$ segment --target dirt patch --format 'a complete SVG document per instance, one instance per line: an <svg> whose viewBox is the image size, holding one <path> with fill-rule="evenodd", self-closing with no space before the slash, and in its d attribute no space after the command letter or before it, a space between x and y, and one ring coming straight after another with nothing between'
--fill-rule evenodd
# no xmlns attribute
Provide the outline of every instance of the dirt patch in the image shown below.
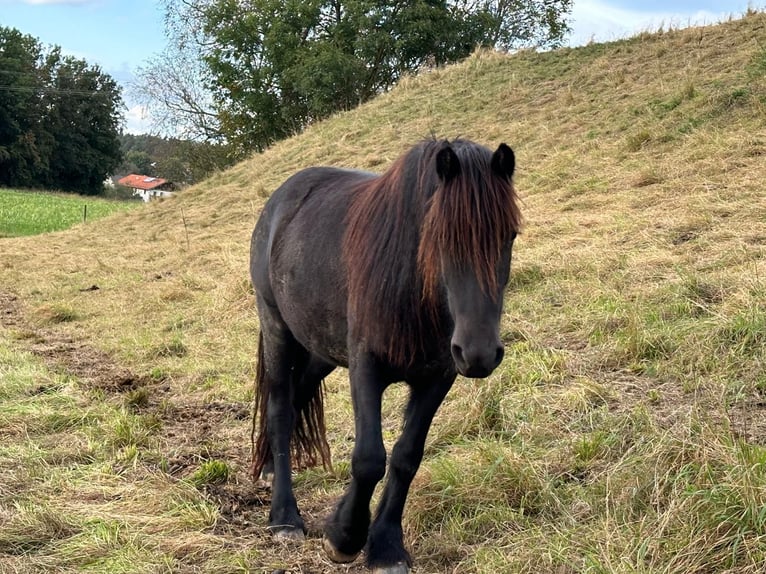
<svg viewBox="0 0 766 574"><path fill-rule="evenodd" d="M76 377L90 387L102 389L109 392L126 392L144 386L149 382L148 378L137 375L126 368L119 365L108 355L89 346L64 335L43 330L36 333L38 339L28 346L28 350L44 359L46 363L53 370L59 372L65 372Z"/></svg>
<svg viewBox="0 0 766 574"><path fill-rule="evenodd" d="M656 425L662 429L670 429L679 424L683 424L691 415L706 418L724 428L728 427L735 438L759 445L766 445L766 393L757 390L741 397L729 407L725 406L725 400L721 395L721 389L712 385L691 390L684 390L683 381L666 378L661 379L619 368L609 368L602 365L598 349L589 347L586 342L563 334L545 341L548 346L561 352L567 357L567 366L571 374L591 378L607 392L603 399L614 413L628 413L640 405L644 405Z"/></svg>
<svg viewBox="0 0 766 574"><path fill-rule="evenodd" d="M749 397L730 408L729 412L729 416L731 423L731 430L735 437L750 443L762 445L766 444L766 398L762 397Z"/></svg>
<svg viewBox="0 0 766 574"><path fill-rule="evenodd" d="M14 294L0 292L0 325L19 332L17 338L22 348L42 358L52 371L73 375L89 386L111 392L126 392L148 384L147 378L139 376L119 364L107 354L69 336L49 329L36 327L25 319L21 302Z"/></svg>
<svg viewBox="0 0 766 574"><path fill-rule="evenodd" d="M683 392L681 383L677 381L658 381L654 379L625 372L613 374L605 383L619 390L620 398L613 406L618 410L628 411L640 404L645 404L659 428L668 429L692 416L708 420L723 429L728 428L734 438L754 444L766 445L766 399L758 393L742 398L727 408L717 391L702 388L694 392Z"/></svg>
<svg viewBox="0 0 766 574"><path fill-rule="evenodd" d="M270 504L270 489L261 487L256 489L251 484L231 483L220 485L208 485L203 489L210 500L215 501L219 509L220 517L214 528L214 532L222 535L241 534L260 536L263 532L262 516L265 508Z"/></svg>
<svg viewBox="0 0 766 574"><path fill-rule="evenodd" d="M21 304L18 298L12 294L0 291L0 324L6 327L14 327L19 324L21 317Z"/></svg>
<svg viewBox="0 0 766 574"><path fill-rule="evenodd" d="M176 422L184 422L192 420L203 420L208 421L208 424L214 424L224 419L232 419L240 421L251 419L251 413L249 404L236 402L209 402L202 404L190 404L175 406L171 407L168 413Z"/></svg>
<svg viewBox="0 0 766 574"><path fill-rule="evenodd" d="M166 402L160 410L150 406L148 410L157 416L162 422L162 437L166 442L165 451L168 455L168 473L178 477L186 477L193 473L204 460L223 460L240 470L244 476L250 464L250 447L249 432L242 434L243 421L250 420L250 412L247 404L218 402L210 403L188 402L181 404L174 402ZM247 422L245 428L251 427Z"/></svg>

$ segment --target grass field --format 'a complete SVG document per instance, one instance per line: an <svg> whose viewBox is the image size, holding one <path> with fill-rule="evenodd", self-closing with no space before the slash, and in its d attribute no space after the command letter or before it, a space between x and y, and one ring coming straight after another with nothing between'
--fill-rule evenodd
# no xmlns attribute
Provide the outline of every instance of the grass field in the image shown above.
<svg viewBox="0 0 766 574"><path fill-rule="evenodd" d="M419 574L454 573L655 574L757 574L766 561L766 171L766 14L754 13L722 25L648 34L621 41L542 53L477 53L466 62L405 80L397 88L356 110L335 116L168 200L45 238L4 238L0 255L0 572L219 573L244 572L363 573L361 563L335 567L321 553L321 522L348 481L354 420L344 371L327 379L326 415L335 472L307 468L295 474L297 497L310 531L306 543L284 546L271 541L267 533L269 491L249 481L250 409L258 327L247 271L249 236L265 199L294 170L317 163L383 170L411 144L430 133L471 138L491 146L504 140L516 150L525 229L517 240L502 326L507 355L498 371L485 381L459 379L434 423L405 513L404 532ZM386 395L384 437L389 448L397 434L406 390L396 387Z"/></svg>
<svg viewBox="0 0 766 574"><path fill-rule="evenodd" d="M112 213L137 207L141 204L137 202L114 201L68 194L60 194L0 189L0 238L4 237L25 236L67 229L79 223L96 220Z"/></svg>

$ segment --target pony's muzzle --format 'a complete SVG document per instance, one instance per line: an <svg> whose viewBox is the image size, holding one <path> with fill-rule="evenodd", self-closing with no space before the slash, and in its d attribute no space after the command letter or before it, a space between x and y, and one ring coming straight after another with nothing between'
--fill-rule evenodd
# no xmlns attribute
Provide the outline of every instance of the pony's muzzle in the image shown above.
<svg viewBox="0 0 766 574"><path fill-rule="evenodd" d="M461 375L471 378L484 378L490 375L501 362L504 356L504 348L502 344L498 342L496 344L483 346L475 345L468 345L464 347L454 342L451 344L451 353L458 371Z"/></svg>

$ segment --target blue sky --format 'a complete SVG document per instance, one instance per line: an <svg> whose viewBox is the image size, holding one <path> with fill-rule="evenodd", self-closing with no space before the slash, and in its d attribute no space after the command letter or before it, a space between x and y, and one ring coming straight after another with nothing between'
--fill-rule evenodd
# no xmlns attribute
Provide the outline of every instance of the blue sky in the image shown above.
<svg viewBox="0 0 766 574"><path fill-rule="evenodd" d="M60 46L64 52L100 66L124 87L130 82L136 69L145 64L148 58L163 51L165 44L162 11L156 0L0 0L0 26L12 27L35 37L44 45L54 44ZM750 7L764 9L765 0L573 0L571 46L591 41L608 41L664 26L682 27L719 21L731 15L740 16ZM129 95L125 89L123 95L126 101L127 132L140 133L148 130L148 122L137 105L129 100Z"/></svg>

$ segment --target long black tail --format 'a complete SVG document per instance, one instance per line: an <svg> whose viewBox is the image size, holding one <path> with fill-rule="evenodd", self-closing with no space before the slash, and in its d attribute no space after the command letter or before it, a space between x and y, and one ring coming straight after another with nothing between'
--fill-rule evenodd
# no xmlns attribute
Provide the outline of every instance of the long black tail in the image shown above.
<svg viewBox="0 0 766 574"><path fill-rule="evenodd" d="M301 381L307 365L303 360L300 368L293 368L293 384L296 391L294 403L296 420L291 442L293 454L294 468L302 468L316 466L320 461L327 470L332 470L330 449L327 441L323 402L324 398L323 381ZM252 455L252 464L251 473L254 480L258 480L265 466L272 458L271 448L267 437L267 407L271 388L274 382L267 379L264 359L263 336L259 333L258 350L258 363L256 372L254 405L251 437ZM300 392L308 392L304 397Z"/></svg>

